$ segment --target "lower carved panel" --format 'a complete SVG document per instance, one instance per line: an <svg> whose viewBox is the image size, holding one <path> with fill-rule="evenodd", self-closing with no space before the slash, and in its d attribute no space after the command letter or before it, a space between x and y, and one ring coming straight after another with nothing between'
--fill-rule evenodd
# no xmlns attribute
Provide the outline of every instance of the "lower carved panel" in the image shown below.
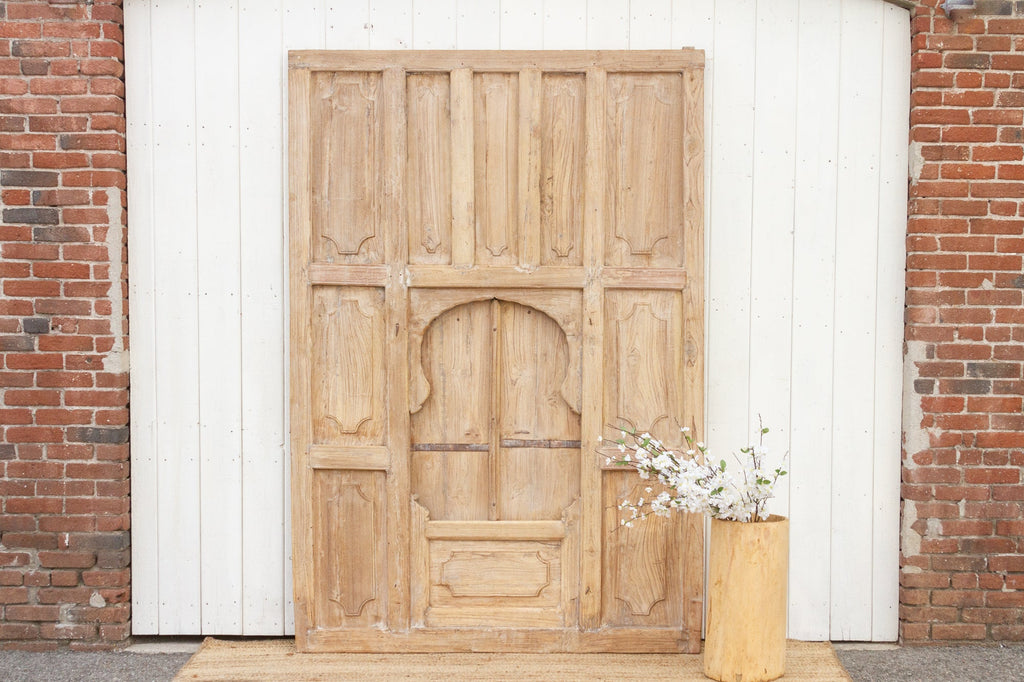
<svg viewBox="0 0 1024 682"><path fill-rule="evenodd" d="M635 503L640 497L651 495L645 490L650 484L631 472L604 472L604 541L603 624L611 626L674 626L683 624L680 589L682 580L683 536L680 516L676 514L669 518L651 517L635 522L631 528L620 525L621 513L617 506L623 498Z"/></svg>
<svg viewBox="0 0 1024 682"><path fill-rule="evenodd" d="M438 540L429 542L429 606L426 616L426 626L469 626L488 622L492 625L535 627L557 626L563 623L561 604L562 592L562 555L560 542L483 540L477 541Z"/></svg>
<svg viewBox="0 0 1024 682"><path fill-rule="evenodd" d="M314 480L315 508L318 512L314 519L314 564L317 584L321 586L316 595L318 622L327 627L365 627L383 622L386 611L385 605L386 583L384 578L385 516L385 500L384 472L317 470Z"/></svg>

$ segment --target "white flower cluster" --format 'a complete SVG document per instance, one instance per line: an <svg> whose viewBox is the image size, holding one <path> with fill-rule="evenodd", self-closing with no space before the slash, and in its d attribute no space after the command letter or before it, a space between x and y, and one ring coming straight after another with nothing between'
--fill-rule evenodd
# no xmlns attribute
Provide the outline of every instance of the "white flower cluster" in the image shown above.
<svg viewBox="0 0 1024 682"><path fill-rule="evenodd" d="M774 486L778 478L786 473L781 467L770 471L764 468L767 452L760 443L741 449L738 472L728 469L725 459L716 464L709 461L708 451L704 443L693 441L688 427L681 429L689 447L683 452L673 451L647 433L638 433L632 430L621 430L621 437L617 442L621 456L617 459L608 458L607 463L634 468L642 479L654 479L662 490L655 495L653 486L644 490L650 497L643 497L633 502L624 500L618 507L630 515L620 523L630 527L633 521L650 515L669 516L674 510L706 514L713 518L746 522L768 519L767 500L773 497ZM768 429L761 427L761 440Z"/></svg>

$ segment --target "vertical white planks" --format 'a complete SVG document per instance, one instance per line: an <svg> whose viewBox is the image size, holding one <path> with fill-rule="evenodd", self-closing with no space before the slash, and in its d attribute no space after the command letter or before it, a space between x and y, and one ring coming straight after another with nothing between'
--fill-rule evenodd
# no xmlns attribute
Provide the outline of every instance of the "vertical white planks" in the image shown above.
<svg viewBox="0 0 1024 682"><path fill-rule="evenodd" d="M151 34L153 93L153 167L161 181L153 187L154 276L156 382L158 485L157 509L159 534L158 573L158 626L161 632L201 632L200 505L195 503L199 487L199 360L197 290L195 95L195 34L193 2L159 2L152 5Z"/></svg>
<svg viewBox="0 0 1024 682"><path fill-rule="evenodd" d="M370 4L369 15L369 48L374 49L410 49L413 42L413 13L412 0L376 0ZM354 44L349 47L339 49L356 49L363 46L358 44Z"/></svg>
<svg viewBox="0 0 1024 682"><path fill-rule="evenodd" d="M879 192L879 140L881 111L882 47L881 36L883 5L875 0L843 0L840 70L840 121L839 174L837 204L836 275L833 377L833 425L831 581L832 620L831 637L838 640L869 640L871 636L871 609L864 606L872 603L872 548L874 415L874 361Z"/></svg>
<svg viewBox="0 0 1024 682"><path fill-rule="evenodd" d="M456 33L457 49L494 49L499 43L501 31L500 0L457 0Z"/></svg>
<svg viewBox="0 0 1024 682"><path fill-rule="evenodd" d="M629 0L587 0L587 49L600 49L604 50L619 49L628 49L630 43L629 36Z"/></svg>
<svg viewBox="0 0 1024 682"><path fill-rule="evenodd" d="M159 630L159 578L158 561L160 542L157 501L159 496L157 408L156 393L155 331L154 206L154 130L152 59L150 32L151 3L147 0L127 0L124 5L125 23L135 29L125 33L125 52L132 57L126 61L126 81L137 85L127 91L127 105L132 113L127 119L128 181L132 191L128 237L131 329L131 475L132 515L132 632L139 635L157 634Z"/></svg>
<svg viewBox="0 0 1024 682"><path fill-rule="evenodd" d="M789 465L791 539L789 628L791 637L808 640L829 639L831 508L833 330L836 252L835 239L837 176L836 159L839 135L839 89L840 3L817 0L799 0L797 123L793 252L793 283L790 458Z"/></svg>
<svg viewBox="0 0 1024 682"><path fill-rule="evenodd" d="M513 2L500 2L500 34L499 49L508 50L541 49L544 44L544 23L543 18L544 0L517 0Z"/></svg>
<svg viewBox="0 0 1024 682"><path fill-rule="evenodd" d="M909 14L892 5L883 6L882 94L881 132L879 142L880 174L877 259L878 263L875 356L874 431L872 611L871 640L894 641L898 636L899 558L899 518L902 428L901 420L903 315L905 292L906 221L910 95L906 74L910 73L910 56L907 45L910 34Z"/></svg>
<svg viewBox="0 0 1024 682"><path fill-rule="evenodd" d="M324 39L322 46L327 49L368 49L370 45L370 35L372 31L371 14L371 0L304 0L299 6L325 3Z"/></svg>
<svg viewBox="0 0 1024 682"><path fill-rule="evenodd" d="M710 266L707 282L708 320L707 371L709 387L706 416L708 433L701 435L715 451L724 456L748 443L750 340L750 292L753 172L754 100L756 73L756 0L716 3L714 33L715 67L712 109L712 138L711 159L714 174L709 190L711 217L707 237Z"/></svg>
<svg viewBox="0 0 1024 682"><path fill-rule="evenodd" d="M544 20L543 25L544 49L585 49L587 45L587 0L561 0L557 2L548 1L544 5Z"/></svg>
<svg viewBox="0 0 1024 682"><path fill-rule="evenodd" d="M708 335L708 441L723 454L746 443L759 410L764 413L774 451L790 449L789 486L772 509L790 512L792 530L790 637L894 640L897 626L900 385L910 24L906 12L874 0L532 0L523 3L459 0L326 0L178 3L125 1L129 143L132 352L133 630L138 634L279 634L292 632L288 470L285 459L285 140L286 53L287 49L518 49L644 49L691 46L706 50Z"/></svg>
<svg viewBox="0 0 1024 682"><path fill-rule="evenodd" d="M239 6L238 23L240 145L237 160L241 233L241 357L242 556L241 634L283 634L286 620L285 597L292 589L286 582L285 497L288 481L284 455L285 426L284 343L284 261L285 207L283 163L283 81L285 69L282 44L284 20L279 0L259 4L243 3Z"/></svg>
<svg viewBox="0 0 1024 682"><path fill-rule="evenodd" d="M629 43L630 49L669 49L672 45L672 0L629 0Z"/></svg>
<svg viewBox="0 0 1024 682"><path fill-rule="evenodd" d="M200 513L199 546L202 632L241 633L242 569L242 520L241 405L237 395L241 387L240 232L238 168L239 138L238 12L234 2L199 1L195 9L196 220L195 233L198 287L199 498Z"/></svg>
<svg viewBox="0 0 1024 682"><path fill-rule="evenodd" d="M793 252L796 93L797 89L798 0L759 0L757 9L755 102L751 249L750 300L749 432L755 439L760 417L771 431L766 441L771 469L781 464L783 454L789 451L792 334ZM789 479L785 477L780 480L770 510L788 516Z"/></svg>
<svg viewBox="0 0 1024 682"><path fill-rule="evenodd" d="M458 0L416 0L414 4L413 21L413 41L412 48L417 49L456 49L457 43L457 26Z"/></svg>

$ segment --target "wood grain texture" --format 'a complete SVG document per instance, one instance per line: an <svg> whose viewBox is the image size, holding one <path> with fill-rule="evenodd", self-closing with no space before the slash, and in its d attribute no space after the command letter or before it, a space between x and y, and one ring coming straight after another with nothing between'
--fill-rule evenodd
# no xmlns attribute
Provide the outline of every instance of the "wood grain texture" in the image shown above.
<svg viewBox="0 0 1024 682"><path fill-rule="evenodd" d="M542 83L542 106L540 126L540 245L540 263L546 265L582 265L582 244L583 206L578 199L583 194L585 154L585 77L577 74L545 74Z"/></svg>
<svg viewBox="0 0 1024 682"><path fill-rule="evenodd" d="M310 138L308 134L310 123L311 73L294 69L289 72L289 281L290 302L289 341L292 348L310 348L312 344L311 321L311 288L308 281L311 234ZM289 393L292 506L292 540L294 595L294 624L297 650L304 651L309 647L307 636L315 615L313 611L314 587L311 556L313 541L312 507L309 503L312 496L312 471L308 464L308 448L312 441L311 398L312 394L310 357L308 353L292 353L289 369L290 389Z"/></svg>
<svg viewBox="0 0 1024 682"><path fill-rule="evenodd" d="M452 247L452 161L450 84L448 74L410 74L407 80L409 155L406 185L408 192L409 219L409 263L450 263Z"/></svg>
<svg viewBox="0 0 1024 682"><path fill-rule="evenodd" d="M462 50L456 51L430 51L408 50L404 51L370 50L345 51L293 50L289 52L289 67L320 71L370 71L401 63L417 71L450 71L472 65L473 71L505 73L531 68L559 72L583 72L592 68L601 68L610 71L662 72L677 72L690 67L702 67L704 63L704 51L689 48L678 50L598 50L557 52L553 51L521 50L506 52Z"/></svg>
<svg viewBox="0 0 1024 682"><path fill-rule="evenodd" d="M682 74L629 74L617 73L608 75L606 109L608 194L611 204L606 233L605 260L607 265L641 267L678 267L682 265L683 204L682 200L684 147L682 143L683 117Z"/></svg>
<svg viewBox="0 0 1024 682"><path fill-rule="evenodd" d="M314 574L316 582L316 622L323 627L367 627L384 622L386 616L385 543L385 509L386 499L383 472L319 470L314 475L312 506L314 510Z"/></svg>
<svg viewBox="0 0 1024 682"><path fill-rule="evenodd" d="M384 445L387 425L385 406L386 384L384 292L380 289L357 287L318 287L313 290L312 311L313 340L310 348L312 381L313 437L315 443L354 445Z"/></svg>
<svg viewBox="0 0 1024 682"><path fill-rule="evenodd" d="M473 265L476 248L476 223L474 157L474 86L473 71L466 68L454 68L450 74L452 165L452 263L456 265Z"/></svg>
<svg viewBox="0 0 1024 682"><path fill-rule="evenodd" d="M581 371L582 382L581 409L581 435L583 452L595 454L600 444L599 438L604 427L602 404L604 389L604 290L595 279L604 262L604 232L606 221L605 129L603 112L605 104L607 76L605 70L594 68L586 72L586 115L585 204L583 246L583 262L591 280L583 293L583 314L584 318ZM581 548L579 616L581 627L587 631L600 627L602 591L602 476L597 456L584 459L581 464L580 544Z"/></svg>
<svg viewBox="0 0 1024 682"><path fill-rule="evenodd" d="M313 96L312 125L325 133L324 138L311 148L313 180L313 257L320 261L354 263L378 263L384 260L380 220L381 200L379 195L384 158L381 102L381 75L377 73L336 73L320 72L313 75Z"/></svg>
<svg viewBox="0 0 1024 682"><path fill-rule="evenodd" d="M747 523L714 519L711 523L709 558L707 613L707 629L704 657L704 672L709 678L723 682L744 681L767 682L783 675L785 665L789 520L775 515L763 522Z"/></svg>
<svg viewBox="0 0 1024 682"><path fill-rule="evenodd" d="M476 238L475 262L482 265L510 265L518 262L519 242L518 196L519 94L518 74L475 73L473 78L474 96L474 183Z"/></svg>

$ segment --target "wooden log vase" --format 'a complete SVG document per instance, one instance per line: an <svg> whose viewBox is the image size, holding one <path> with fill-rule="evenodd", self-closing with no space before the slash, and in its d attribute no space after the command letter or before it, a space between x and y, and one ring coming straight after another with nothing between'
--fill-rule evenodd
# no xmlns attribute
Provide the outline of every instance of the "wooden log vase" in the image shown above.
<svg viewBox="0 0 1024 682"><path fill-rule="evenodd" d="M711 520L704 671L705 676L720 682L765 682L779 678L784 674L786 640L789 519L772 514L767 520L758 522Z"/></svg>

